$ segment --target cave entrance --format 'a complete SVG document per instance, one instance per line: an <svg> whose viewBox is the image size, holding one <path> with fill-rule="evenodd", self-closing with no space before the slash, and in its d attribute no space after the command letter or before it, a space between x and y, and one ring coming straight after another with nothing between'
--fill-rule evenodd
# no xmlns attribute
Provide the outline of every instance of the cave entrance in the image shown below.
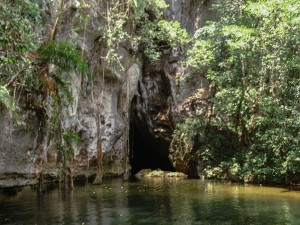
<svg viewBox="0 0 300 225"><path fill-rule="evenodd" d="M130 130L130 163L132 168L131 173L133 175L143 169L160 169L166 171L175 171L173 166L168 157L169 152L169 148L170 142L159 138L154 137L151 133L146 119L140 117L143 117L143 114L137 110L136 103L136 96L132 102L131 107Z"/></svg>

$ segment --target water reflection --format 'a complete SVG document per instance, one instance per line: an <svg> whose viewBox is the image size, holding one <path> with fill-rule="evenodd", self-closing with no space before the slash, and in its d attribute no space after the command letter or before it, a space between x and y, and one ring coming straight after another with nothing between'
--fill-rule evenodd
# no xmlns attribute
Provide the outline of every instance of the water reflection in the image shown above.
<svg viewBox="0 0 300 225"><path fill-rule="evenodd" d="M245 224L300 224L300 193L287 191L285 189L239 185L198 180L165 180L152 178L137 182L124 182L120 180L113 180L105 181L101 186L86 186L76 187L72 192L64 192L56 188L49 190L45 195L37 196L35 191L27 187L14 195L0 195L0 220L1 224L101 224L105 225L110 224L115 225L124 224L156 224L160 225L169 224Z"/></svg>

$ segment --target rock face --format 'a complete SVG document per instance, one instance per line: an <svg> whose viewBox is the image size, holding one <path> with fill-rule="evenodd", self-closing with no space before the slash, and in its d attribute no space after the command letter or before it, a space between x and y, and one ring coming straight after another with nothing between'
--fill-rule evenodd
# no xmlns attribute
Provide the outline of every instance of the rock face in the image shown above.
<svg viewBox="0 0 300 225"><path fill-rule="evenodd" d="M128 156L129 148L128 143L130 103L137 90L139 78L141 74L141 65L135 62L136 57L132 55L128 46L116 48L116 52L120 57L120 62L125 70L118 70L103 60L106 50L104 45L99 40L103 34L101 30L107 22L105 17L106 9L104 0L95 5L80 5L80 1L68 0L63 6L61 16L56 29L55 40L67 40L78 44L78 48L82 49L82 53L89 63L91 70L90 78L70 72L69 76L73 78L69 81L74 100L72 105L61 109L59 121L62 131L73 130L81 137L82 145L73 145L74 159L67 164L68 172L75 178L99 177L101 181L101 176L122 176L127 179L130 170ZM0 112L1 118L0 123L1 127L0 138L0 186L4 187L36 184L42 173L46 180L61 180L62 166L56 162L57 157L56 140L50 131L51 121L41 122L41 118L33 111L25 109L21 119L21 125L14 124L6 109L2 108ZM60 5L54 5L53 8L46 4L44 4L46 33L51 31L59 13ZM48 106L46 115L53 113L53 100L48 96ZM81 16L86 18L83 24L79 24Z"/></svg>
<svg viewBox="0 0 300 225"><path fill-rule="evenodd" d="M133 173L138 172L138 170L148 168L154 169L175 170L185 173L192 177L198 176L199 161L198 161L196 145L186 146L181 139L173 135L176 123L182 119L197 115L204 116L208 113L209 109L208 99L210 95L210 88L207 80L199 75L189 79L182 78L188 73L187 69L179 65L178 61L182 59L182 52L178 51L173 51L172 55L163 56L159 62L152 64L144 62L142 77L139 81L139 93L134 99L132 109L132 134L133 138L131 163L133 167ZM176 20L180 22L182 27L186 29L191 35L199 28L204 25L205 21L214 19L216 16L214 12L209 10L213 1L178 0L168 2L170 6L165 12L165 18L171 20Z"/></svg>
<svg viewBox="0 0 300 225"><path fill-rule="evenodd" d="M168 170L174 170L168 158L169 151L168 150L174 128L173 110L172 89L170 82L175 79L173 67L175 62L171 61L171 57L166 56L158 63L144 63L144 66L142 76L139 81L139 91L132 102L131 121L131 162L133 169L133 174L144 168Z"/></svg>
<svg viewBox="0 0 300 225"><path fill-rule="evenodd" d="M169 149L176 123L180 118L197 113L206 107L205 99L199 103L187 100L189 96L197 92L200 87L208 91L208 85L205 79L183 81L181 77L187 72L177 64L181 57L180 52L174 52L170 55L163 56L159 62L153 64L146 61L124 40L115 51L120 57L120 62L124 70L118 69L105 61L104 57L108 50L100 40L104 34L103 29L107 22L105 1L100 1L93 6L93 1L87 3L75 0L66 0L62 10L61 18L56 28L55 35L55 40L67 40L77 43L79 49L90 64L91 72L90 79L70 71L70 85L74 99L72 106L61 108L59 121L62 131L73 130L82 138L82 144L73 146L74 156L67 166L72 177L77 178L97 177L97 182L101 180L102 176L122 176L127 179L132 165L133 174L144 168L159 169L172 171L177 170L189 173L189 167L182 167L184 159L181 148L173 148ZM21 117L21 123L16 125L6 110L0 107L0 187L6 187L36 184L41 174L48 180L59 180L62 172L62 165L56 162L57 157L56 140L49 130L51 126L50 121L43 121L40 114L34 110L26 109ZM168 0L170 8L165 11L165 19L176 20L192 34L208 20L215 16L209 9L212 1L186 0ZM61 6L58 4L51 7L45 3L43 7L45 11L45 33L49 33L53 27ZM43 114L50 115L53 111L53 101L50 97L46 100L49 106ZM22 93L23 98L30 98L26 93Z"/></svg>
<svg viewBox="0 0 300 225"><path fill-rule="evenodd" d="M176 20L181 23L182 27L186 29L189 33L193 34L195 31L203 26L207 20L211 20L215 19L216 15L211 9L211 6L214 1L215 0L175 0L177 1L171 0L167 0L169 1L165 1L171 6L166 10L165 15L169 20Z"/></svg>
<svg viewBox="0 0 300 225"><path fill-rule="evenodd" d="M170 145L169 152L169 157L177 171L183 172L190 177L197 177L202 175L202 164L199 153L199 148L204 144L201 137L204 136L205 130L201 127L197 127L197 134L187 134L179 130L177 130L174 132L172 141ZM208 101L211 92L208 87L204 86L204 88L200 88L196 93L185 100L177 109L179 114L181 118L207 118L211 108L211 105Z"/></svg>
<svg viewBox="0 0 300 225"><path fill-rule="evenodd" d="M37 177L36 171L38 168L38 163L33 163L34 160L38 161L37 156L34 150L37 146L38 129L28 129L25 125L21 125L16 128L13 123L8 113L2 110L0 113L0 124L1 128L0 143L0 186L17 186L27 184L32 184L36 183ZM35 118L36 115L32 113L28 113L27 118L33 118L32 127L38 128L38 122Z"/></svg>

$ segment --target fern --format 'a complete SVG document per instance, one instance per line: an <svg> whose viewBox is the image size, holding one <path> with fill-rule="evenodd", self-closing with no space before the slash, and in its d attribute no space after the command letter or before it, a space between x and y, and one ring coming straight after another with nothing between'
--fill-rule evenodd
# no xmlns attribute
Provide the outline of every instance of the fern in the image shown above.
<svg viewBox="0 0 300 225"><path fill-rule="evenodd" d="M16 109L15 108L14 102L12 97L9 93L7 89L3 86L0 85L0 102L11 112L12 112Z"/></svg>
<svg viewBox="0 0 300 225"><path fill-rule="evenodd" d="M59 77L58 76L54 76L53 78L57 85L58 84L60 87L60 89L59 89L62 94L65 94L66 99L69 103L73 103L73 99L74 100L71 90L68 87L65 81Z"/></svg>
<svg viewBox="0 0 300 225"><path fill-rule="evenodd" d="M80 145L82 142L81 138L73 131L72 130L68 130L63 133L63 138L67 144L71 144L73 141L78 145Z"/></svg>
<svg viewBox="0 0 300 225"><path fill-rule="evenodd" d="M80 53L72 44L68 42L49 41L40 45L40 46L37 51L38 56L37 57L38 61L42 63L48 63L53 64L60 68L61 70L66 71L75 70L83 73L87 73L88 71L88 67L87 63L82 60L81 57Z"/></svg>
<svg viewBox="0 0 300 225"><path fill-rule="evenodd" d="M62 141L56 143L57 157L57 162L62 162L65 169L68 158L74 154L74 150L71 144L75 142L79 146L82 142L81 138L73 131L72 130L68 130L64 132L63 131L62 137L64 141L64 144Z"/></svg>
<svg viewBox="0 0 300 225"><path fill-rule="evenodd" d="M88 66L86 62L82 60L80 53L72 44L68 42L49 41L40 45L36 52L37 54L37 61L40 65L44 65L53 64L58 67L62 71L67 71L74 70L82 73L87 75L88 70ZM59 86L59 91L66 96L67 101L71 103L73 102L73 98L72 93L69 89L65 81L66 78L64 78L57 76L51 76L55 82L55 86Z"/></svg>

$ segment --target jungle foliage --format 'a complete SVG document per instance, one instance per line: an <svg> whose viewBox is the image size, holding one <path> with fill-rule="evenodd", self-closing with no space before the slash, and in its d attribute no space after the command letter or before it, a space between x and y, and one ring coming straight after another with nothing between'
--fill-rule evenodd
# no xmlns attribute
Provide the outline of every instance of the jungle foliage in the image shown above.
<svg viewBox="0 0 300 225"><path fill-rule="evenodd" d="M165 21L161 11L168 6L164 0L90 0L89 5L107 2L106 23L99 41L107 50L101 59L117 70L125 70L117 49L123 44L131 45L134 53L141 53L148 61L155 60L177 48L184 45L188 47L186 65L191 68L191 74L205 76L211 83L212 96L209 103L212 110L205 118L189 118L178 125L174 135L180 135L186 143L193 141L195 136L199 137L197 157L201 160L208 177L227 177L234 180L286 183L300 181L300 38L300 2L296 0L219 0L213 6L219 16L218 20L209 22L197 31L191 41L185 30L175 21ZM0 5L0 102L12 112L18 112L20 96L15 93L28 94L34 98L28 103L30 110L39 110L45 112L47 97L52 96L54 109L50 119L53 133L60 128L58 121L62 102L68 104L72 103L73 96L68 86L70 71L88 74L89 67L74 44L57 40L50 34L51 38L41 37L42 23L40 6L33 0L1 0ZM60 160L65 164L68 157L72 155L72 143L79 143L79 138L73 130L60 131L58 153ZM82 15L86 25L89 17ZM54 66L54 70L49 69Z"/></svg>
<svg viewBox="0 0 300 225"><path fill-rule="evenodd" d="M39 10L37 5L29 3L26 1L13 1L5 0L0 2L0 91L1 95L0 100L10 111L16 110L16 105L10 94L10 90L6 87L7 85L13 77L24 75L23 84L27 87L35 75L31 73L31 61L29 52L35 48L35 44L34 40L38 39L36 29L38 29L37 22L40 18Z"/></svg>
<svg viewBox="0 0 300 225"><path fill-rule="evenodd" d="M65 41L56 40L57 28L61 22L62 16L68 6L67 1L49 1L45 2L33 0L2 0L0 4L0 103L10 110L13 115L24 110L36 111L43 132L49 132L57 141L56 145L58 160L65 168L67 162L72 155L72 145L80 139L76 134L73 128L69 130L63 130L60 119L69 112L64 112L62 107L73 103L73 95L70 85L75 74L80 75L89 73L88 65L83 58L84 54L79 50L81 45ZM103 27L99 27L100 36L99 41L104 53L101 59L112 68L122 71L126 69L122 63L118 48L125 43L136 47L135 52L143 52L145 57L151 60L156 60L172 48L182 44L188 37L187 33L181 28L178 22L168 22L162 18L162 9L168 7L164 0L114 0L110 1L102 0L94 0L90 1L81 1L79 15L74 17L76 21L72 31L81 35L85 38L86 27L90 17L88 9L92 8L100 15L105 18L106 23ZM44 22L42 5L47 3L50 7L58 7L53 19L49 34L44 28Z"/></svg>
<svg viewBox="0 0 300 225"><path fill-rule="evenodd" d="M42 41L40 29L42 29L41 18L41 11L38 5L32 1L6 0L0 4L0 79L1 95L0 100L6 107L12 111L16 111L18 107L18 99L11 95L12 91L17 92L21 92L34 93L36 99L43 94L44 99L47 92L56 99L66 96L66 98L69 102L73 99L66 83L69 74L61 72L74 70L83 73L88 73L88 65L82 59L80 53L72 43L53 40L49 40L44 37L46 41ZM50 65L54 65L58 71L54 74L51 74L49 69Z"/></svg>
<svg viewBox="0 0 300 225"><path fill-rule="evenodd" d="M144 56L150 61L156 61L164 54L169 54L172 48L177 48L187 43L189 39L188 33L183 29L181 27L179 22L175 21L168 21L163 18L162 10L168 7L165 0L111 0L113 1L106 2L108 10L107 9L108 22L103 31L103 37L99 40L106 42L107 52L103 58L110 66L118 70L124 70L120 57L117 51L118 48L127 41L132 47L135 52L142 52Z"/></svg>
<svg viewBox="0 0 300 225"><path fill-rule="evenodd" d="M197 31L189 50L187 63L192 69L194 74L204 75L210 82L214 90L210 102L213 109L209 119L201 122L206 131L201 134L205 140L199 147L199 151L206 156L201 158L205 163L207 175L213 177L227 177L231 179L257 182L278 183L300 182L300 176L300 41L299 37L300 25L300 2L296 0L264 0L260 1L250 0L221 0L214 5L220 16L219 20L209 22ZM233 145L224 148L220 152L218 147L211 144L217 140L227 138L224 132L231 135ZM186 121L177 127L181 131ZM188 126L192 131L195 126ZM195 122L200 119L194 117Z"/></svg>
<svg viewBox="0 0 300 225"><path fill-rule="evenodd" d="M63 71L76 71L79 73L88 73L88 66L82 58L82 54L72 42L55 40L55 32L61 16L61 12L64 5L64 1L61 2L61 9L58 14L50 34L43 35L42 12L40 6L34 1L28 0L24 1L18 0L5 0L0 3L0 76L1 97L0 101L13 112L17 107L17 101L11 91L20 91L33 92L38 95L48 91L56 100L65 97L70 103L72 100L72 96L65 83L69 80L68 73L63 73ZM163 54L168 53L171 49L187 43L188 35L185 30L181 28L178 22L164 20L162 16L162 10L168 6L164 0L146 0L148 1L137 0L131 1L117 0L109 1L99 0L88 3L84 3L82 7L96 7L100 2L107 6L106 17L107 25L98 29L102 31L102 36L99 40L106 47L106 52L103 56L103 60L112 67L118 70L124 70L118 50L121 45L127 42L136 47L135 51L140 51L144 53L144 56L151 60L157 60ZM80 26L84 27L89 19L89 15L82 14L78 19L84 21ZM74 26L74 31L82 29ZM50 69L51 65L55 65L55 69Z"/></svg>
<svg viewBox="0 0 300 225"><path fill-rule="evenodd" d="M81 52L77 50L76 46L71 42L55 40L54 38L42 37L42 22L40 6L33 1L13 0L5 0L0 3L0 101L12 114L14 120L18 125L23 110L30 110L36 112L37 118L40 122L40 133L50 132L52 136L57 136L58 143L57 147L58 161L63 163L64 168L68 157L72 156L72 142L77 143L79 138L69 130L63 132L61 129L60 120L62 112L62 104L69 104L73 102L73 96L69 84L71 78L70 71L74 71L80 74L87 74L89 69L87 63L82 59ZM49 107L53 108L49 113Z"/></svg>

